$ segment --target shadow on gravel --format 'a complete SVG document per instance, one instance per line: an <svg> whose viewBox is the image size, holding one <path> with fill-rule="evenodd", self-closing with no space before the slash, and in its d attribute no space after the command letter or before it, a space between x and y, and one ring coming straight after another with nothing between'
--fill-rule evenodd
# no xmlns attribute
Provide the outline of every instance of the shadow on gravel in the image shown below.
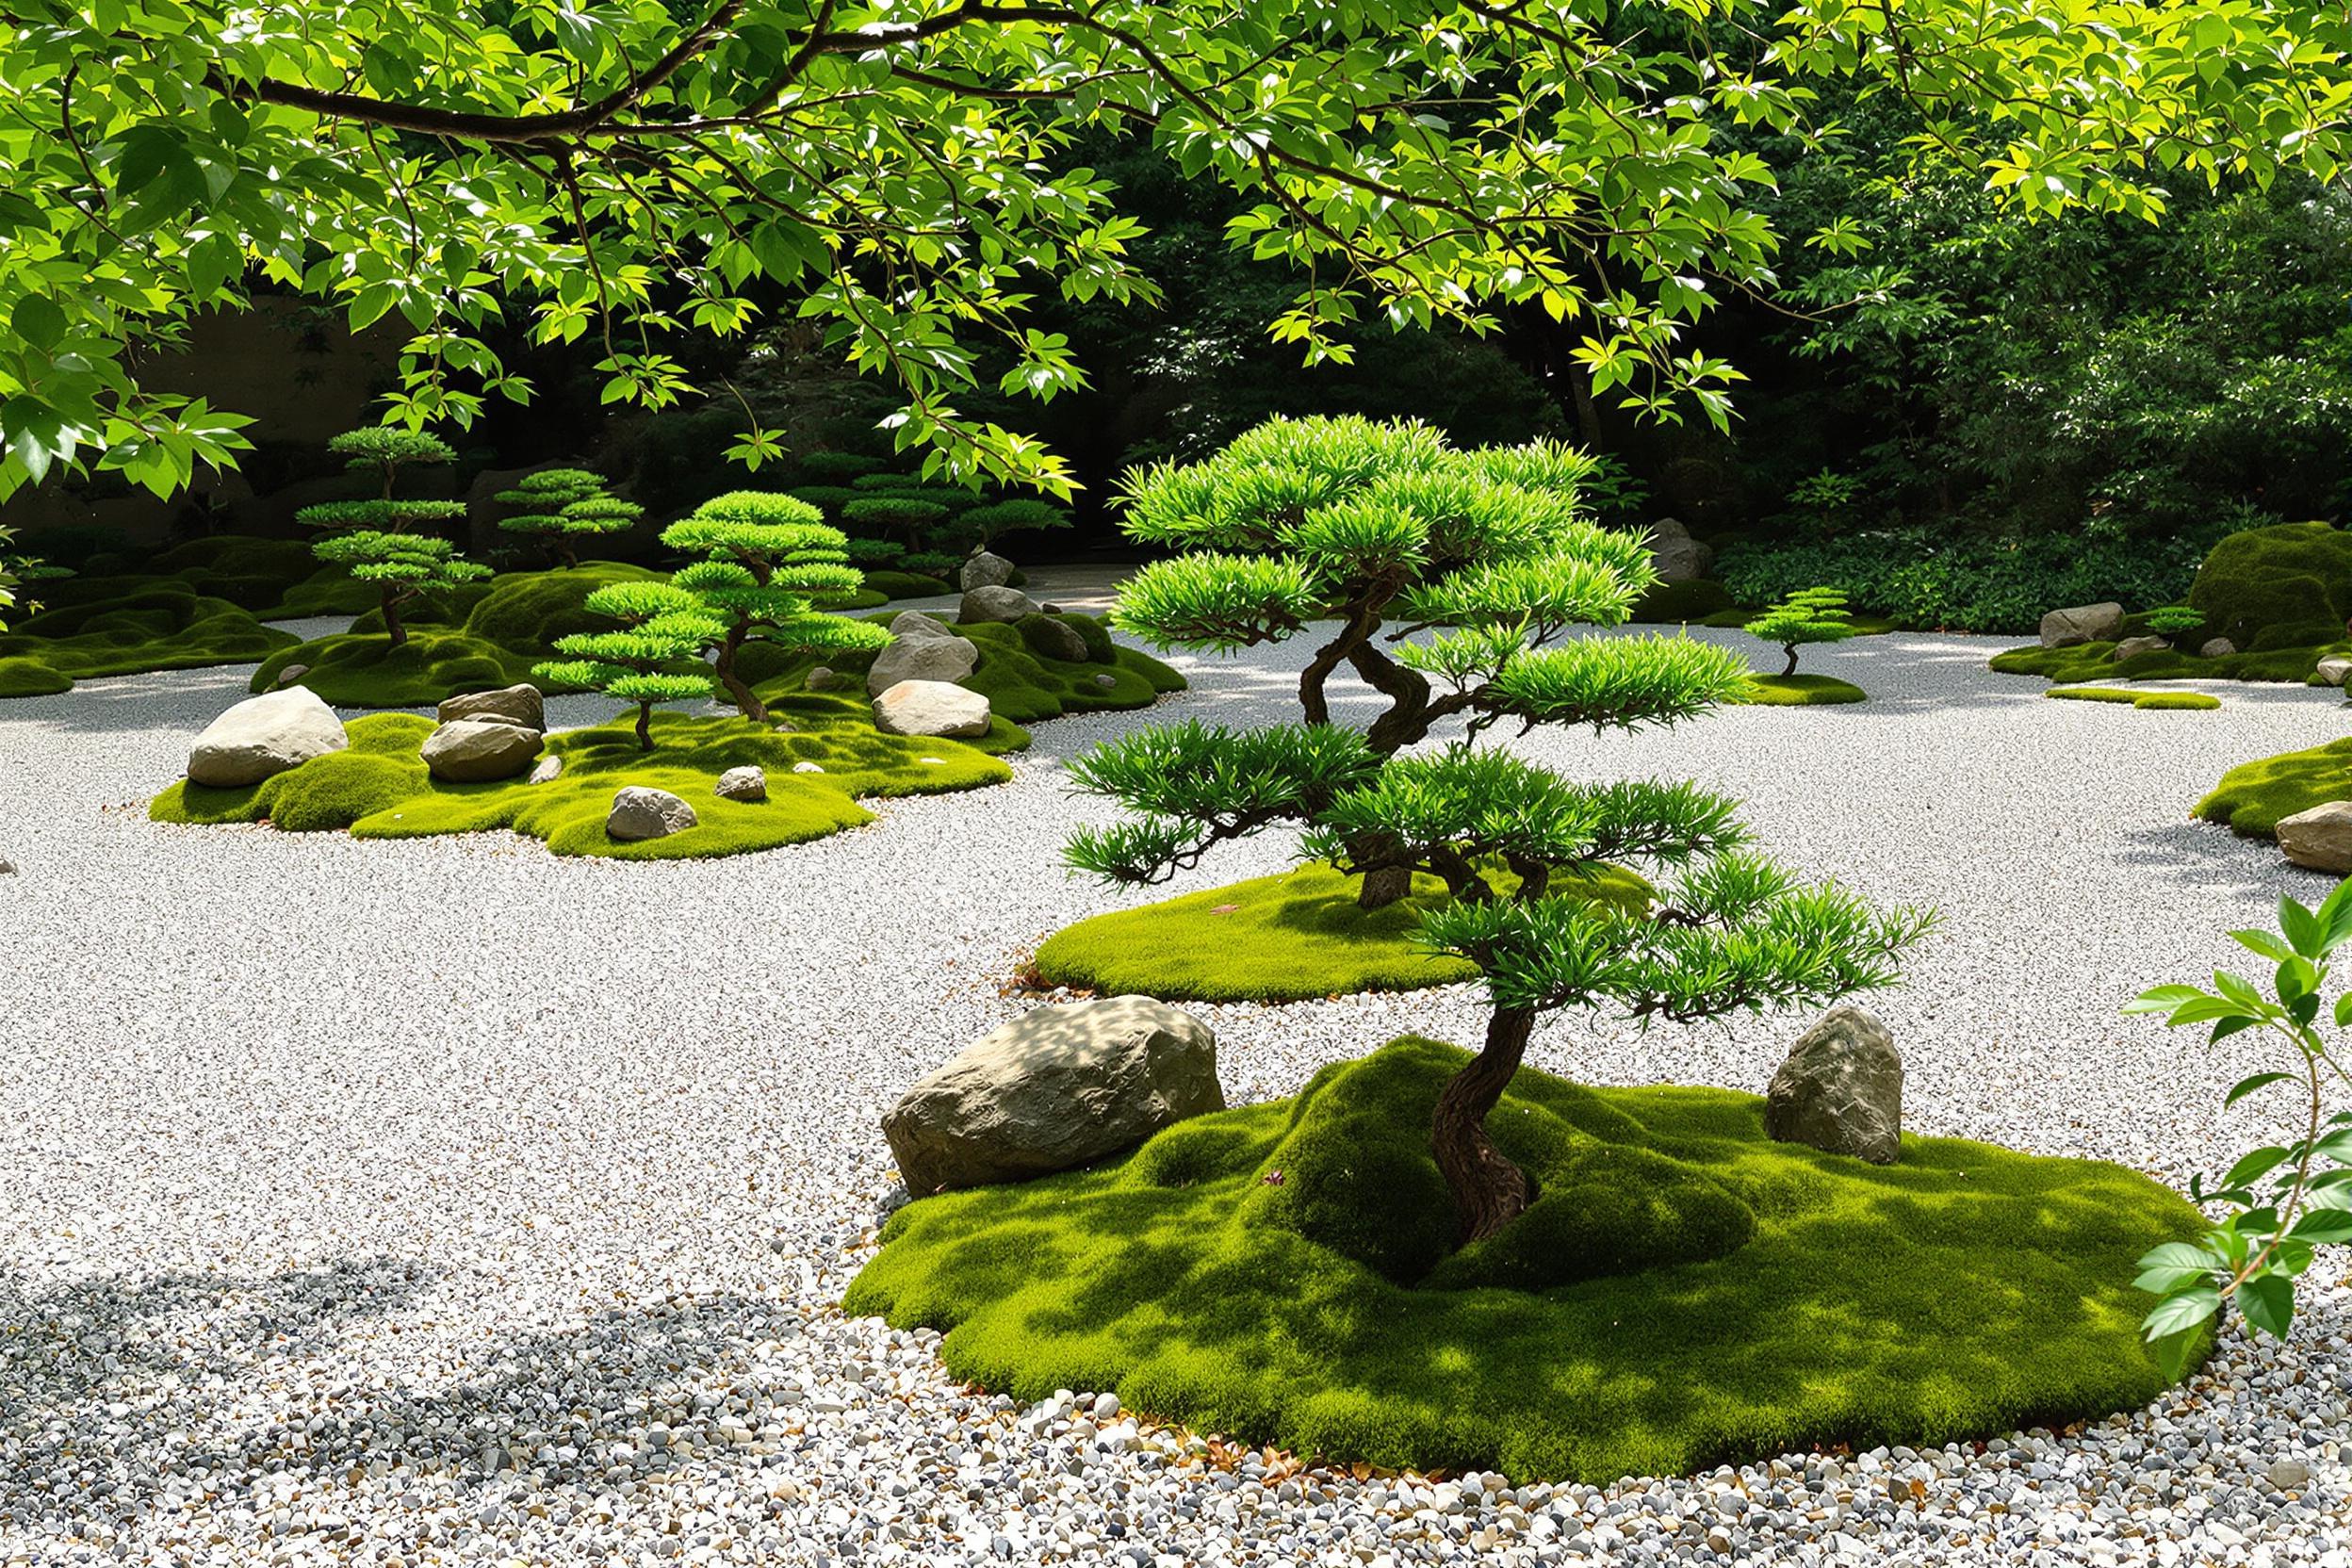
<svg viewBox="0 0 2352 1568"><path fill-rule="evenodd" d="M475 1509L507 1507L497 1522L504 1541L548 1528L510 1493L605 1492L678 1468L686 1450L730 1450L692 1418L695 1389L717 1374L749 1380L748 1347L802 1335L801 1317L774 1302L735 1297L601 1314L570 1330L431 1346L413 1358L393 1338L402 1326L378 1321L417 1305L437 1271L400 1260L374 1259L262 1278L183 1274L29 1287L20 1276L0 1274L0 1523L128 1536L177 1517L165 1483L196 1474L197 1519L227 1529L292 1492L373 1522L421 1507ZM407 1370L417 1360L447 1366L457 1353L469 1380L427 1382ZM401 1364L383 1377L369 1364L388 1358ZM385 1466L407 1466L407 1478L384 1478Z"/></svg>
<svg viewBox="0 0 2352 1568"><path fill-rule="evenodd" d="M2162 827L2136 829L2127 834L2118 859L2148 875L2191 888L2227 890L2270 898L2288 892L2308 904L2325 897L2340 878L2296 867L2286 861L2270 841L2243 838L2215 824L2186 820Z"/></svg>

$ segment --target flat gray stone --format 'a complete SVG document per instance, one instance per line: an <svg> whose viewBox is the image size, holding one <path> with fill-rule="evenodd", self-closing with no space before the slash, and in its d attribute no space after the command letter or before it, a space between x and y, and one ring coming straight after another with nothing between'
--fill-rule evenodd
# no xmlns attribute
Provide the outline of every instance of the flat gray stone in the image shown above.
<svg viewBox="0 0 2352 1568"><path fill-rule="evenodd" d="M562 775L564 764L562 756L548 755L541 758L532 768L526 781L531 784L543 784L552 782Z"/></svg>
<svg viewBox="0 0 2352 1568"><path fill-rule="evenodd" d="M915 680L955 683L972 675L981 657L976 644L947 631L942 635L919 634L896 638L876 656L866 679L869 695L878 695L903 681Z"/></svg>
<svg viewBox="0 0 2352 1568"><path fill-rule="evenodd" d="M528 773L544 747L544 737L538 729L499 720L461 718L442 724L424 740L419 754L433 777L443 782L459 783L510 779Z"/></svg>
<svg viewBox="0 0 2352 1568"><path fill-rule="evenodd" d="M2169 647L2170 644L2162 637L2143 635L2124 639L2117 643L2113 655L2115 661L2119 662L2146 653L2163 650Z"/></svg>
<svg viewBox="0 0 2352 1568"><path fill-rule="evenodd" d="M525 683L498 690L460 694L444 700L437 706L436 716L443 724L461 719L489 719L544 732L546 724L543 694L534 686Z"/></svg>
<svg viewBox="0 0 2352 1568"><path fill-rule="evenodd" d="M311 667L304 663L290 663L283 667L273 682L274 687L282 688L295 684L307 675Z"/></svg>
<svg viewBox="0 0 2352 1568"><path fill-rule="evenodd" d="M2039 629L2040 645L2045 647L2062 647L2091 642L2115 640L2120 632L2125 615L2121 603L2109 601L2091 605L2063 608L2049 612L2042 618Z"/></svg>
<svg viewBox="0 0 2352 1568"><path fill-rule="evenodd" d="M1023 1180L1085 1165L1133 1147L1179 1119L1224 1109L1212 1030L1187 1013L1149 997L1127 996L1037 1008L984 1035L909 1089L882 1120L885 1135L908 1190L919 1197L952 1188Z"/></svg>
<svg viewBox="0 0 2352 1568"><path fill-rule="evenodd" d="M2320 682L2330 686L2343 687L2352 676L2352 657L2332 654L2318 661L2314 672Z"/></svg>
<svg viewBox="0 0 2352 1568"><path fill-rule="evenodd" d="M876 728L889 735L932 737L975 737L987 733L992 717L988 697L960 686L934 680L902 680L872 699Z"/></svg>
<svg viewBox="0 0 2352 1568"><path fill-rule="evenodd" d="M200 733L190 749L187 771L189 781L206 787L232 788L258 783L313 759L348 748L349 737L331 707L306 687L291 686L239 702L223 712Z"/></svg>
<svg viewBox="0 0 2352 1568"><path fill-rule="evenodd" d="M2277 841L2286 858L2297 866L2340 874L2352 874L2352 801L2330 801L2283 818L2276 825Z"/></svg>
<svg viewBox="0 0 2352 1568"><path fill-rule="evenodd" d="M1873 1016L1858 1006L1838 1005L1798 1038L1771 1081L1767 1095L1766 1130L1771 1137L1879 1164L1892 1164L1899 1156L1903 1069L1888 1030Z"/></svg>
<svg viewBox="0 0 2352 1568"><path fill-rule="evenodd" d="M643 786L628 786L617 792L607 819L607 835L619 841L639 841L663 838L697 825L698 818L691 805L672 792Z"/></svg>

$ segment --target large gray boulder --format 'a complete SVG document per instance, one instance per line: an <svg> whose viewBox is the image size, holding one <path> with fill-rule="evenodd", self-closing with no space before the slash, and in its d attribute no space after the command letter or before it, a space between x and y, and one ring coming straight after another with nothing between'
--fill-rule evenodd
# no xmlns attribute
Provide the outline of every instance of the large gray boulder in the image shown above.
<svg viewBox="0 0 2352 1568"><path fill-rule="evenodd" d="M433 778L449 783L482 782L513 778L529 772L544 748L544 738L539 729L497 720L462 718L441 724L423 742L419 754Z"/></svg>
<svg viewBox="0 0 2352 1568"><path fill-rule="evenodd" d="M1016 623L1028 615L1039 612L1039 606L1023 592L1005 586L977 588L966 592L960 600L957 618L959 624L998 623Z"/></svg>
<svg viewBox="0 0 2352 1568"><path fill-rule="evenodd" d="M875 727L883 733L902 736L967 738L987 734L992 718L989 698L955 684L934 680L911 679L900 681L873 698Z"/></svg>
<svg viewBox="0 0 2352 1568"><path fill-rule="evenodd" d="M952 638L956 635L947 623L935 616L920 611L906 610L894 616L888 629L894 639L923 638Z"/></svg>
<svg viewBox="0 0 2352 1568"><path fill-rule="evenodd" d="M436 718L444 724L462 719L492 720L543 732L546 728L544 698L539 689L526 682L499 690L461 694L443 700L437 706Z"/></svg>
<svg viewBox="0 0 2352 1568"><path fill-rule="evenodd" d="M2278 820L2276 829L2278 843L2288 860L2298 866L2339 874L2352 874L2352 802L2334 800Z"/></svg>
<svg viewBox="0 0 2352 1568"><path fill-rule="evenodd" d="M1084 638L1065 622L1046 613L1035 621L1022 623L1023 635L1034 652L1066 662L1086 662L1088 659L1088 649Z"/></svg>
<svg viewBox="0 0 2352 1568"><path fill-rule="evenodd" d="M1671 583L1704 579L1711 569L1714 558L1711 547L1696 541L1676 518L1666 517L1650 524L1652 564L1662 581Z"/></svg>
<svg viewBox="0 0 2352 1568"><path fill-rule="evenodd" d="M956 587L964 591L1007 585L1016 570L1014 564L1007 559L989 551L983 550L968 558L960 566Z"/></svg>
<svg viewBox="0 0 2352 1568"><path fill-rule="evenodd" d="M221 713L198 736L191 748L187 769L189 781L206 787L228 788L255 784L320 756L348 748L349 737L331 707L307 687L291 686L239 702Z"/></svg>
<svg viewBox="0 0 2352 1568"><path fill-rule="evenodd" d="M869 695L878 695L903 681L919 680L954 683L971 675L978 664L979 649L972 642L950 633L936 636L924 634L897 637L876 656L866 679Z"/></svg>
<svg viewBox="0 0 2352 1568"><path fill-rule="evenodd" d="M617 791L606 823L607 835L617 841L637 841L663 838L697 825L698 818L692 806L674 793L650 787L629 786Z"/></svg>
<svg viewBox="0 0 2352 1568"><path fill-rule="evenodd" d="M742 803L762 803L769 799L766 777L763 767L754 764L730 768L722 773L714 785L714 794L720 798Z"/></svg>
<svg viewBox="0 0 2352 1568"><path fill-rule="evenodd" d="M1795 1042L1768 1086L1765 1128L1771 1137L1883 1165L1899 1158L1903 1068L1889 1032L1868 1010L1842 1004L1833 1009Z"/></svg>
<svg viewBox="0 0 2352 1568"><path fill-rule="evenodd" d="M2091 605L2063 608L2049 612L2042 617L2039 629L2040 645L2052 648L2116 639L2121 630L2126 612L2120 603L2110 601Z"/></svg>
<svg viewBox="0 0 2352 1568"><path fill-rule="evenodd" d="M1147 997L1124 996L1037 1008L980 1037L908 1090L882 1120L884 1133L908 1191L919 1197L944 1190L1034 1178L1087 1164L1133 1147L1180 1119L1225 1108L1216 1070L1215 1037L1208 1026L1179 1009Z"/></svg>

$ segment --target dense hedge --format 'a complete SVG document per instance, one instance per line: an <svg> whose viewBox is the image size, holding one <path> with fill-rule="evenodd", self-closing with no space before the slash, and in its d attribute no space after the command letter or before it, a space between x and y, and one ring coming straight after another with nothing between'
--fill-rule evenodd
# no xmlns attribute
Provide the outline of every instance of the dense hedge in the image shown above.
<svg viewBox="0 0 2352 1568"><path fill-rule="evenodd" d="M1858 610L1889 617L1905 627L1992 633L2035 631L2042 614L2054 608L2113 600L2133 609L2178 602L2195 579L2211 540L2122 541L2057 534L2025 541L1937 539L1923 530L1854 534L1829 541L1772 544L1733 542L1720 551L1716 573L1739 604L1773 603L1801 589L1823 585L1842 591Z"/></svg>

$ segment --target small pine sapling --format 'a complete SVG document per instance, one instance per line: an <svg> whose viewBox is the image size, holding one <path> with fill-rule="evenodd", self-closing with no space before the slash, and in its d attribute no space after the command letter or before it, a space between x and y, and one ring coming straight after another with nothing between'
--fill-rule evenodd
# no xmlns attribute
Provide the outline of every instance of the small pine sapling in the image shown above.
<svg viewBox="0 0 2352 1568"><path fill-rule="evenodd" d="M578 544L581 539L624 531L644 515L642 506L610 495L602 479L590 471L574 468L550 468L527 475L512 489L497 493L496 500L523 510L499 521L499 529L535 539L564 570L579 565Z"/></svg>
<svg viewBox="0 0 2352 1568"><path fill-rule="evenodd" d="M456 455L446 443L427 433L386 427L366 427L338 434L328 442L329 451L348 457L351 469L378 479L382 493L372 498L318 503L298 510L296 520L329 531L312 547L318 559L347 567L355 580L376 584L390 646L403 646L408 637L400 611L430 594L488 576L488 569L462 558L449 541L414 531L464 518L467 509L463 501L395 498L400 470L416 463L449 463Z"/></svg>
<svg viewBox="0 0 2352 1568"><path fill-rule="evenodd" d="M1788 658L1782 677L1795 675L1801 645L1841 642L1857 634L1847 607L1847 596L1841 592L1825 586L1796 591L1781 603L1750 619L1745 629L1750 634L1781 646Z"/></svg>
<svg viewBox="0 0 2352 1568"><path fill-rule="evenodd" d="M2198 629L2206 623L2205 613L2190 606L2177 605L2157 608L2147 612L2143 619L2148 629L2154 634L2168 638Z"/></svg>
<svg viewBox="0 0 2352 1568"><path fill-rule="evenodd" d="M617 629L564 636L554 645L565 658L534 665L533 676L555 686L595 690L637 706L635 734L643 750L651 750L650 717L656 703L710 697L713 678L699 661L703 648L726 636L727 625L711 612L699 595L670 583L633 581L609 585L587 595L583 608L621 622Z"/></svg>
<svg viewBox="0 0 2352 1568"><path fill-rule="evenodd" d="M722 629L712 673L748 720L765 726L771 717L763 702L736 672L737 657L747 643L760 640L791 650L838 652L881 648L891 639L884 628L821 612L819 604L854 595L862 584L861 574L847 563L845 535L824 524L816 509L788 496L759 492L737 492L715 497L663 531L661 540L671 548L705 557L676 573L672 582L694 595Z"/></svg>

